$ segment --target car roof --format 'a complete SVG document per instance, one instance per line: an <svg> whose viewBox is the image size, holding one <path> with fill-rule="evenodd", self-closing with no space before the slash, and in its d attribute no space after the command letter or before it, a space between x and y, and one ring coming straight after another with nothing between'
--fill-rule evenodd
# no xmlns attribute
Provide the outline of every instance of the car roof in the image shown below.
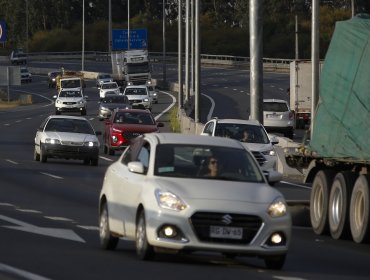
<svg viewBox="0 0 370 280"><path fill-rule="evenodd" d="M79 116L63 115L51 115L47 118L52 119L72 119L83 120L88 121L85 117Z"/></svg>
<svg viewBox="0 0 370 280"><path fill-rule="evenodd" d="M206 145L226 147L237 148L245 150L244 146L238 141L233 139L221 137L210 137L193 134L169 133L163 132L159 133L153 132L155 133L146 134L146 138L151 138L159 144L175 144Z"/></svg>
<svg viewBox="0 0 370 280"><path fill-rule="evenodd" d="M130 85L126 86L126 88L147 88L147 86L145 85Z"/></svg>
<svg viewBox="0 0 370 280"><path fill-rule="evenodd" d="M263 99L263 102L270 102L283 103L287 103L287 101L280 99Z"/></svg>
<svg viewBox="0 0 370 280"><path fill-rule="evenodd" d="M214 118L217 120L217 123L221 123L238 124L242 124L257 125L261 125L261 123L259 121L252 119L247 120L243 119L218 119Z"/></svg>
<svg viewBox="0 0 370 280"><path fill-rule="evenodd" d="M117 108L119 109L115 109L114 112L140 112L152 114L151 113L149 110L145 109L129 109Z"/></svg>

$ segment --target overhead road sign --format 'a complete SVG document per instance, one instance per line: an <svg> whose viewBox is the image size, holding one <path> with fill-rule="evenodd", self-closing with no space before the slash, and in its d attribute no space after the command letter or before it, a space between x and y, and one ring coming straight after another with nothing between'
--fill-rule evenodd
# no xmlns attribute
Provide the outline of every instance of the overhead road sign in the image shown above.
<svg viewBox="0 0 370 280"><path fill-rule="evenodd" d="M130 49L147 49L148 46L147 41L147 29L130 29ZM113 29L112 32L112 50L114 51L123 50L127 50L128 48L128 30L126 29Z"/></svg>
<svg viewBox="0 0 370 280"><path fill-rule="evenodd" d="M2 20L0 20L0 42L6 42L7 36L6 22Z"/></svg>

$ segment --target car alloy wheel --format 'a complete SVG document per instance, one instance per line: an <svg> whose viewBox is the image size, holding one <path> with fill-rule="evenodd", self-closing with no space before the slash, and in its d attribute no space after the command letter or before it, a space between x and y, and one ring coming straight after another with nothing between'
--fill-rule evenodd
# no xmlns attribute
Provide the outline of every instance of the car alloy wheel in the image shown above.
<svg viewBox="0 0 370 280"><path fill-rule="evenodd" d="M101 210L99 218L99 233L101 249L102 248L106 250L114 250L117 246L119 240L118 238L111 235L109 227L109 220L107 204L105 203L101 205Z"/></svg>
<svg viewBox="0 0 370 280"><path fill-rule="evenodd" d="M143 260L150 260L154 258L154 250L152 246L148 243L146 232L146 227L145 216L143 210L139 215L136 227L136 251L139 258Z"/></svg>

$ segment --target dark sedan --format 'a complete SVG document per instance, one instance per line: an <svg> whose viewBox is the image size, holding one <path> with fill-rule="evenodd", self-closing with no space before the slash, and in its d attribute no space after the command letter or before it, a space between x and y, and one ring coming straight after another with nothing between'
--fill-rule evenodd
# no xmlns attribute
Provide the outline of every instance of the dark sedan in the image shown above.
<svg viewBox="0 0 370 280"><path fill-rule="evenodd" d="M114 109L131 109L131 106L127 96L114 94L109 94L100 101L99 102L99 110L98 114L99 120L108 119L111 115Z"/></svg>

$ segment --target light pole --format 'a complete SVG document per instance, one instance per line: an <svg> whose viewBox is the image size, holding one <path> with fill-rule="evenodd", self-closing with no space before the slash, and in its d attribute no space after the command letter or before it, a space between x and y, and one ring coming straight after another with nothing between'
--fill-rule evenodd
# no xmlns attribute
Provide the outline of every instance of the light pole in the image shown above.
<svg viewBox="0 0 370 280"><path fill-rule="evenodd" d="M83 4L82 21L82 61L81 70L84 71L84 61L85 57L84 59L85 45L85 0L83 0Z"/></svg>
<svg viewBox="0 0 370 280"><path fill-rule="evenodd" d="M29 26L29 17L28 4L28 0L26 0L26 50L25 50L28 54L28 35L29 31L28 28L29 30L28 24Z"/></svg>
<svg viewBox="0 0 370 280"><path fill-rule="evenodd" d="M112 49L112 33L111 35L112 29L112 22L111 5L111 0L109 0L108 7L108 50L109 54L111 53Z"/></svg>
<svg viewBox="0 0 370 280"><path fill-rule="evenodd" d="M165 4L165 0L163 0L163 84L165 87L166 83L166 19Z"/></svg>
<svg viewBox="0 0 370 280"><path fill-rule="evenodd" d="M127 33L128 38L127 45L127 49L130 50L130 0L128 0L128 4L127 11L128 15L127 18L128 16L127 22L128 20L127 26L128 24Z"/></svg>

